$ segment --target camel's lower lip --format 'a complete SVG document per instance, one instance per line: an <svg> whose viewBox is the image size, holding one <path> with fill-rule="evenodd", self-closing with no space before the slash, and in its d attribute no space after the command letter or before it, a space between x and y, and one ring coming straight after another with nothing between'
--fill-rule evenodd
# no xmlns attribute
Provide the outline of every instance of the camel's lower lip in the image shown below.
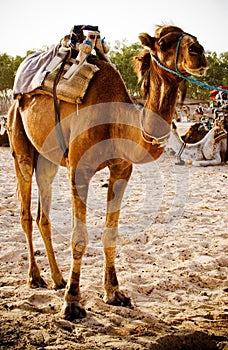
<svg viewBox="0 0 228 350"><path fill-rule="evenodd" d="M190 74L196 76L202 76L206 73L207 67L202 67L198 69L190 69L186 67L186 71Z"/></svg>

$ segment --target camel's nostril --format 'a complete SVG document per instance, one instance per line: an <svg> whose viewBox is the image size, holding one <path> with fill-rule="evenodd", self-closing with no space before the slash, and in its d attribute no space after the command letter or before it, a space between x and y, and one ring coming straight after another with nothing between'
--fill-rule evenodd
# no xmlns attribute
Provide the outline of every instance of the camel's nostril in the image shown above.
<svg viewBox="0 0 228 350"><path fill-rule="evenodd" d="M191 45L188 50L191 55L202 55L204 51L203 47L199 44L197 43L195 43Z"/></svg>

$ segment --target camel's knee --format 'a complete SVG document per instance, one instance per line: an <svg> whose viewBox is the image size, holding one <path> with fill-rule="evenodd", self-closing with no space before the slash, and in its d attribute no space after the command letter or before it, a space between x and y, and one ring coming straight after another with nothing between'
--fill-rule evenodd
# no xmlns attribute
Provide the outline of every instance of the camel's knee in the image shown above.
<svg viewBox="0 0 228 350"><path fill-rule="evenodd" d="M72 242L72 256L74 260L82 261L81 260L86 250L86 245L82 245L84 244L81 242L76 243L78 244L73 244Z"/></svg>
<svg viewBox="0 0 228 350"><path fill-rule="evenodd" d="M87 231L86 224L77 219L76 218L76 223L75 223L73 228L71 241L72 247L72 252L74 259L78 259L83 256L84 253L89 241L88 233Z"/></svg>
<svg viewBox="0 0 228 350"><path fill-rule="evenodd" d="M118 228L116 227L110 227L112 228L106 227L103 233L102 238L102 242L105 249L108 248L112 248L116 247L117 240L118 234Z"/></svg>
<svg viewBox="0 0 228 350"><path fill-rule="evenodd" d="M51 230L51 225L50 220L44 215L40 215L42 216L37 215L36 219L36 223L39 228L42 234L43 231L47 232L45 231L50 230Z"/></svg>
<svg viewBox="0 0 228 350"><path fill-rule="evenodd" d="M33 221L31 214L27 219L25 216L21 215L21 225L25 233L30 235L32 233L32 229Z"/></svg>
<svg viewBox="0 0 228 350"><path fill-rule="evenodd" d="M88 239L84 237L81 237L81 238L75 241L72 241L71 245L72 247L72 255L74 260L78 260L81 259L85 252L86 248L88 244Z"/></svg>
<svg viewBox="0 0 228 350"><path fill-rule="evenodd" d="M13 156L15 159L15 163L16 161L18 165L18 169L21 174L26 182L30 182L32 178L33 172L34 170L33 163L31 155L27 154L15 154L15 152L13 152Z"/></svg>

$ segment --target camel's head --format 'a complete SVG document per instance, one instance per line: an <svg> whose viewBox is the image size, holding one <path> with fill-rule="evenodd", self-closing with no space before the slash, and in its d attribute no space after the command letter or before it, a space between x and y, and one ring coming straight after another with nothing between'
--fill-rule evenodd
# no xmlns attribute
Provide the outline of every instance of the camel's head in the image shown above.
<svg viewBox="0 0 228 350"><path fill-rule="evenodd" d="M166 67L175 71L178 71L182 74L187 75L191 75L200 76L204 75L208 67L205 56L203 47L199 43L196 37L186 33L178 27L172 26L161 26L156 29L154 37L152 37L148 34L142 32L139 36L142 45L148 49L153 57L160 63Z"/></svg>

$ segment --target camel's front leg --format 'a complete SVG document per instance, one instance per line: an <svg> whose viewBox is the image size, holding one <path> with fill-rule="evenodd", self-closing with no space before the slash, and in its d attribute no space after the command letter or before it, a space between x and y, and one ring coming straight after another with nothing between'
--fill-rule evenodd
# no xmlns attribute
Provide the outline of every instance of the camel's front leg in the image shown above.
<svg viewBox="0 0 228 350"><path fill-rule="evenodd" d="M85 171L78 170L70 169L69 173L71 186L72 198L73 220L72 243L71 241L72 251L72 260L70 273L64 297L64 304L61 311L60 316L68 320L72 320L74 319L86 317L86 311L80 303L81 296L80 293L80 275L82 259L88 242L88 235L86 227L86 203L90 178L89 174Z"/></svg>
<svg viewBox="0 0 228 350"><path fill-rule="evenodd" d="M104 284L105 294L104 298L105 302L112 305L131 306L130 298L126 297L119 289L119 286L116 274L115 264L116 242L118 234L118 222L120 213L120 209L122 200L126 186L131 175L132 169L132 165L123 161L122 163L117 165L113 165L110 169L110 175L108 191L107 211L106 220L105 230L102 239L104 247Z"/></svg>
<svg viewBox="0 0 228 350"><path fill-rule="evenodd" d="M222 164L220 163L222 162L221 157L219 153L217 154L216 154L214 158L209 160L205 160L193 161L192 164L194 166L209 166Z"/></svg>

